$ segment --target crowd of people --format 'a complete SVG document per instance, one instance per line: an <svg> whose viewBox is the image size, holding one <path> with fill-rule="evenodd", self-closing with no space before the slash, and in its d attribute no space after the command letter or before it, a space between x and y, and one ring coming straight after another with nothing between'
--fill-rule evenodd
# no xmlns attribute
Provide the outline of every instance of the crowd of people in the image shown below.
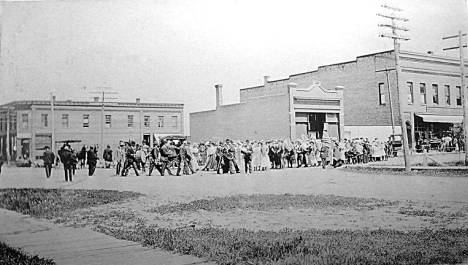
<svg viewBox="0 0 468 265"><path fill-rule="evenodd" d="M193 143L182 139L174 140L163 139L155 142L151 148L144 140L140 145L134 141L120 141L118 148L113 151L109 145L103 151L102 158L98 153L99 148L83 146L79 151L73 150L69 144L64 144L56 157L47 146L43 155L47 178L50 177L53 164L63 164L65 175L65 181L72 181L77 169L88 168L88 175L93 176L98 163L102 160L102 167L109 169L115 168L115 174L124 177L129 174L131 168L137 177L142 174L152 175L155 170L162 176L166 174L170 175L193 174L198 171L213 171L219 174L234 174L243 172L249 174L260 171L298 167L339 167L345 164L355 164L386 160L390 157L395 155L392 144L388 141L371 140L362 138L349 140L345 139L339 140L333 137L326 137L322 139L305 139L293 141L288 139L263 141L235 141L228 139L216 142L209 141L200 143ZM447 138L443 143L447 146Z"/></svg>
<svg viewBox="0 0 468 265"><path fill-rule="evenodd" d="M128 175L130 168L138 176L147 172L149 176L156 170L161 176L170 175L193 174L198 171L214 171L219 174L229 173L234 174L243 172L248 174L259 171L297 167L338 167L345 164L365 163L386 160L392 153L391 146L386 142L382 142L377 139L370 141L366 139L345 140L339 141L335 138L323 140L307 139L292 142L288 139L284 140L258 141L235 141L228 139L216 142L193 143L189 141L177 140L167 140L155 141L152 148L145 142L138 144L133 141L121 141L114 153L109 147L102 153L106 168L115 167L116 174L124 177Z"/></svg>

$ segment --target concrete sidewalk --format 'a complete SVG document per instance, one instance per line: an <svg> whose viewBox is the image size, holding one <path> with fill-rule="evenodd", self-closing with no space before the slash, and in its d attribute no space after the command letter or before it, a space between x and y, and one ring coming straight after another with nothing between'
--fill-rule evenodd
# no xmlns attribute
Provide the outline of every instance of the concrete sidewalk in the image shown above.
<svg viewBox="0 0 468 265"><path fill-rule="evenodd" d="M0 241L5 243L11 246L20 248L27 253L54 260L58 264L159 264L163 265L172 264L176 265L191 264L216 264L214 263L208 263L201 259L192 256L175 254L161 250L143 247L138 243L118 239L84 228L68 228L57 225L45 220L39 220L16 212L0 209Z"/></svg>

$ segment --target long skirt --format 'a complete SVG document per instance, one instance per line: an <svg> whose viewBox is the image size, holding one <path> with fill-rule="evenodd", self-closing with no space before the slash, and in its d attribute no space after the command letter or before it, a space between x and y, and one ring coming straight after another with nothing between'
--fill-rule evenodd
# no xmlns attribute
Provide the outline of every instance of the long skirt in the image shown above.
<svg viewBox="0 0 468 265"><path fill-rule="evenodd" d="M213 155L209 155L207 161L205 168L207 170L216 170L218 165L217 162L216 158L216 154L211 154Z"/></svg>

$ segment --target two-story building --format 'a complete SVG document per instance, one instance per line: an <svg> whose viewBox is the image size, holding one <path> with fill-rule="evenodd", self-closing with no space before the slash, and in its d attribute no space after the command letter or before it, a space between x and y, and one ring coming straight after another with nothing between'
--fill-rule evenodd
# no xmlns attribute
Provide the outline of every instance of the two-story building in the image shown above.
<svg viewBox="0 0 468 265"><path fill-rule="evenodd" d="M102 152L102 147L109 145L115 149L120 141L132 140L141 143L143 140L152 145L155 135L165 135L170 134L183 135L184 104L154 103L126 102L95 102L67 101L54 101L52 105L50 101L16 101L0 106L0 149L6 158L8 148L10 152L10 156L13 160L19 158L35 160L41 158L45 145L56 149L60 149L62 141L71 140L81 141L74 147L89 146L99 146ZM56 143L51 142L54 137Z"/></svg>
<svg viewBox="0 0 468 265"><path fill-rule="evenodd" d="M296 111L294 105L301 102L307 105L318 103L320 98L327 99L325 95L312 96L314 101L293 100L288 106L277 103L279 95L285 95L292 83L301 88L308 88L318 83L326 90L339 87L343 88L341 104L342 112L339 116L326 115L325 124L330 120L338 121L340 130L336 135L342 138L378 138L385 141L393 133L401 133L401 121L398 108L403 107L410 141L413 147L419 138L441 137L449 132L454 123L462 123L462 94L459 59L457 58L401 50L399 58L401 69L399 91L397 88L394 50L359 56L352 61L321 66L316 70L292 75L285 79L271 81L266 76L263 85L240 89L240 103L219 107L215 110L190 114L191 133L192 139L207 139L228 137L236 139L246 137L257 139L266 139L278 136L294 139L305 133L313 132L318 128L309 121L323 118L323 116L307 116ZM325 101L320 103L326 110L321 113L333 113L332 107L338 104ZM231 110L242 111L236 109L244 109L244 113L238 117L231 117ZM405 103L400 107L399 92L404 93ZM303 113L313 113L318 111L315 106ZM211 131L202 130L208 126L215 129ZM258 132L246 134L246 131ZM236 125L229 125L230 121ZM284 118L289 115L290 119ZM245 122L251 120L255 122Z"/></svg>

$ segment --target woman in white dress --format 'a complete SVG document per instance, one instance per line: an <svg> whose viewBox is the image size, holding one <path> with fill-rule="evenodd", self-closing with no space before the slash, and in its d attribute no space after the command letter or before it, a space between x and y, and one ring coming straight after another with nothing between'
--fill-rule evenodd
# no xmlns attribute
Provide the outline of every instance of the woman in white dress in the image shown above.
<svg viewBox="0 0 468 265"><path fill-rule="evenodd" d="M261 170L264 171L271 167L271 164L269 156L269 146L262 141L261 144Z"/></svg>
<svg viewBox="0 0 468 265"><path fill-rule="evenodd" d="M194 171L198 171L200 167L199 166L198 159L199 161L199 149L197 145L196 144L192 144L190 148L191 149L192 157L191 161L192 168Z"/></svg>
<svg viewBox="0 0 468 265"><path fill-rule="evenodd" d="M309 144L309 150L308 154L309 158L309 166L313 167L317 166L317 147L314 141L312 139Z"/></svg>
<svg viewBox="0 0 468 265"><path fill-rule="evenodd" d="M256 171L260 170L261 166L261 147L259 143L255 142L253 146L252 166L252 167L254 171Z"/></svg>

